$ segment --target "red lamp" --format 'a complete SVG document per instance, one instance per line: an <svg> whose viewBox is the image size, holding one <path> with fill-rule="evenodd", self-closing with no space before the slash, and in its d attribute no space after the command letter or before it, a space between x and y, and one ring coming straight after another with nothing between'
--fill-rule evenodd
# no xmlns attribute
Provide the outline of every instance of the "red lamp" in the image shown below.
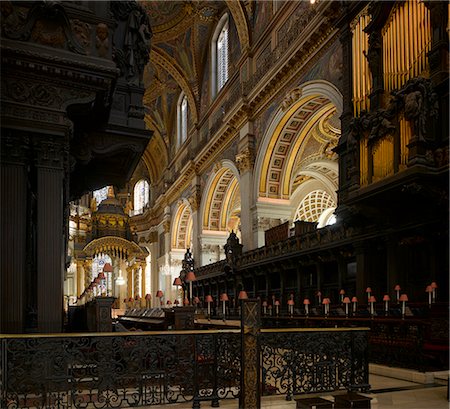
<svg viewBox="0 0 450 409"><path fill-rule="evenodd" d="M195 281L196 281L196 277L193 271L189 271L186 276L185 279L185 281L189 283L189 297L191 301L193 297L192 286L192 282Z"/></svg>
<svg viewBox="0 0 450 409"><path fill-rule="evenodd" d="M248 299L248 296L245 290L242 290L239 292L238 299L242 300L243 299Z"/></svg>

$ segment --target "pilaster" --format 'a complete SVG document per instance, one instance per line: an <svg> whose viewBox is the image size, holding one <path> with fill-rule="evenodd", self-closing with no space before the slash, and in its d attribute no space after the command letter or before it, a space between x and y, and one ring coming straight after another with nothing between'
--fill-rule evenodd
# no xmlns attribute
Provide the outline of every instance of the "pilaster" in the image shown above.
<svg viewBox="0 0 450 409"><path fill-rule="evenodd" d="M252 133L252 123L248 123L241 129L238 147L238 153L236 156L236 163L239 170L240 176L241 208L240 222L241 224L241 237L244 251L252 250L256 247L253 238L251 209L254 204L253 194L255 154L255 144L254 137Z"/></svg>
<svg viewBox="0 0 450 409"><path fill-rule="evenodd" d="M0 211L0 251L1 255L0 262L0 333L20 333L24 330L25 308L25 279L27 259L27 174L25 165L27 146L26 139L20 140L9 135L2 135L1 142L1 153L0 196L1 200Z"/></svg>
<svg viewBox="0 0 450 409"><path fill-rule="evenodd" d="M37 171L37 292L38 332L60 332L62 327L63 277L65 256L64 251L64 204L63 199L64 177L64 163L67 159L66 142L64 137L47 137L41 141L36 136L34 148L37 152L35 163Z"/></svg>

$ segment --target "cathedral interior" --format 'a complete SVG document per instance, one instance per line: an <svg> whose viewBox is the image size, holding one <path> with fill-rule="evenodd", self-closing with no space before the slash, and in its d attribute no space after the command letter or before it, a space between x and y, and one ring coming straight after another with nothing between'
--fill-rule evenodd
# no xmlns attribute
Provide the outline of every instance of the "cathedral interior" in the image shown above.
<svg viewBox="0 0 450 409"><path fill-rule="evenodd" d="M219 325L245 315L242 298L256 301L263 328L341 325L378 326L378 334L406 329L408 337L420 337L420 351L413 356L389 355L380 337L369 336L383 364L396 359L400 366L411 367L422 352L440 369L448 369L449 250L448 156L449 120L449 3L442 1L212 0L160 1L1 1L1 25L0 334L40 334L106 331L100 324L92 327L80 310L99 299L108 300L108 331L170 330L172 310L196 310L190 328L217 317ZM144 311L166 311L165 319L144 320Z"/></svg>

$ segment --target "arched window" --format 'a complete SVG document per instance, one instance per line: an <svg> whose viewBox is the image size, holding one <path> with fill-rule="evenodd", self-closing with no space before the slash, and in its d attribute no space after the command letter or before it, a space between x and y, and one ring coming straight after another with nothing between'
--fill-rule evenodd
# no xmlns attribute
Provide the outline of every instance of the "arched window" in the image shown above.
<svg viewBox="0 0 450 409"><path fill-rule="evenodd" d="M178 130L178 143L179 147L187 139L188 115L188 104L186 95L182 92L178 101L177 114L178 122L177 126Z"/></svg>
<svg viewBox="0 0 450 409"><path fill-rule="evenodd" d="M293 221L298 220L313 222L318 222L318 228L324 227L326 225L331 224L336 221L333 213L336 207L336 205L332 197L324 190L314 190L306 195L298 207Z"/></svg>
<svg viewBox="0 0 450 409"><path fill-rule="evenodd" d="M107 198L107 195L109 186L104 186L103 188L96 190L93 193L93 197L95 198L97 206L98 205L99 205L101 201L102 201Z"/></svg>
<svg viewBox="0 0 450 409"><path fill-rule="evenodd" d="M146 180L142 179L135 184L134 191L134 210L135 208L134 214L138 214L142 213L145 206L149 203L150 195L150 189L149 184Z"/></svg>
<svg viewBox="0 0 450 409"><path fill-rule="evenodd" d="M213 37L211 47L211 57L212 65L211 63L212 73L211 77L212 83L212 95L214 98L228 80L228 69L229 47L228 41L229 35L228 15L226 13L220 20Z"/></svg>

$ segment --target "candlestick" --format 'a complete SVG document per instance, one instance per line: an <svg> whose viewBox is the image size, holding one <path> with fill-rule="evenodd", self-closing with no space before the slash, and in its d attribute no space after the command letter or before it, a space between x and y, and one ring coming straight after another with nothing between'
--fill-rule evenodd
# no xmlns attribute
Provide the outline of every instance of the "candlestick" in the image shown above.
<svg viewBox="0 0 450 409"><path fill-rule="evenodd" d="M399 302L400 296L400 292L401 288L399 284L395 285L394 289L396 292L396 300L398 304Z"/></svg>
<svg viewBox="0 0 450 409"><path fill-rule="evenodd" d="M432 302L435 303L436 301L436 290L438 287L436 283L437 282L432 282L430 286L431 286L432 290Z"/></svg>
<svg viewBox="0 0 450 409"><path fill-rule="evenodd" d="M356 315L357 309L357 297L353 297L351 301L352 301L353 305L353 314Z"/></svg>

